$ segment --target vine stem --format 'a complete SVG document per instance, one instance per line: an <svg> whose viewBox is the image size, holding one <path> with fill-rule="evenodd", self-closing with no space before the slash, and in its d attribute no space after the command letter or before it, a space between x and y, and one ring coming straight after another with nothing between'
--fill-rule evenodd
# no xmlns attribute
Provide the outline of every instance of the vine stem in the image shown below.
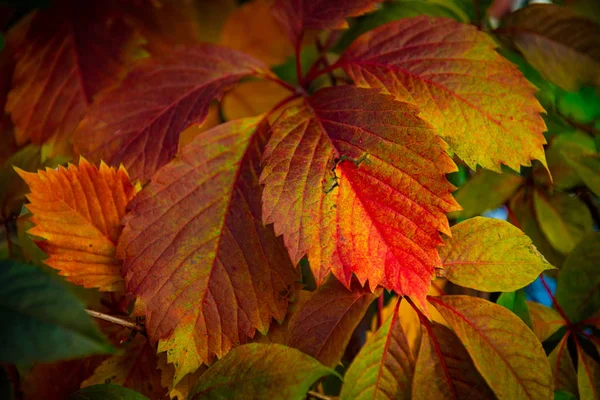
<svg viewBox="0 0 600 400"><path fill-rule="evenodd" d="M309 73L307 75L304 81L307 82L311 82L317 77L323 74L331 72L336 69L340 67L338 63L334 63L320 70L314 69Z"/></svg>
<svg viewBox="0 0 600 400"><path fill-rule="evenodd" d="M91 316L95 318L103 320L114 324L119 325L146 335L146 332L144 327L128 320L118 317L106 314L91 310L85 309L86 313Z"/></svg>
<svg viewBox="0 0 600 400"><path fill-rule="evenodd" d="M261 76L263 77L263 78L271 81L276 83L290 91L290 92L295 93L297 92L297 88L290 84L275 76L271 74L266 74Z"/></svg>
<svg viewBox="0 0 600 400"><path fill-rule="evenodd" d="M572 330L572 324L571 322L566 315L566 314L558 302L557 302L555 297L549 287L547 283L543 274L540 274L540 279L547 293L550 297L554 306L555 306L557 311L561 316L564 320L567 326L568 330Z"/></svg>

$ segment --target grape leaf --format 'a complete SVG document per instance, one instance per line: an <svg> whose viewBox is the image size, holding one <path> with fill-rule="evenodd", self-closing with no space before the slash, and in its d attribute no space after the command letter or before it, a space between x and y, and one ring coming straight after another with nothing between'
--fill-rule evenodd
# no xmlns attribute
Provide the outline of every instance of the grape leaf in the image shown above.
<svg viewBox="0 0 600 400"><path fill-rule="evenodd" d="M265 223L274 223L275 234L283 234L285 243L293 262L297 263L306 253L317 283L323 282L329 270L349 288L353 271L363 285L368 278L371 290L380 285L399 294L412 296L425 307L424 297L428 292L435 265L440 265L436 246L442 242L438 231L450 233L445 213L459 208L451 196L452 187L443 175L457 168L445 153L443 142L437 138L428 125L416 117L416 109L376 90L344 85L320 90L306 100L304 106L288 108L273 124L273 134L266 148L261 182L265 184L263 199L263 215Z"/></svg>
<svg viewBox="0 0 600 400"><path fill-rule="evenodd" d="M132 184L124 168L114 169L103 163L97 168L82 158L77 166L70 164L67 169L61 166L56 170L48 168L35 174L16 169L20 176L26 181L31 191L27 196L30 202L26 206L33 215L30 219L35 225L28 233L46 240L35 242L50 257L43 262L57 270L71 282L89 288L95 287L105 291L117 291L123 289L123 280L121 274L121 262L114 257L117 243L122 227L121 222L128 204L140 188Z"/></svg>
<svg viewBox="0 0 600 400"><path fill-rule="evenodd" d="M355 329L361 321L370 305L377 298L370 290L363 288L355 281L350 290L345 287L338 280L333 278L318 288L313 295L295 314L289 324L289 330L286 340L286 345L298 349L314 358L326 366L335 367L341 359Z"/></svg>
<svg viewBox="0 0 600 400"><path fill-rule="evenodd" d="M568 336L564 336L563 338L555 348L548 356L549 362L551 366L553 374L553 382L555 390L560 389L568 391L572 393L578 393L578 389L577 374L567 346L567 342Z"/></svg>
<svg viewBox="0 0 600 400"><path fill-rule="evenodd" d="M411 398L416 400L439 399L497 399L485 381L477 371L467 351L453 331L443 325L433 322L426 322L430 327L422 326L422 334L421 345L416 363Z"/></svg>
<svg viewBox="0 0 600 400"><path fill-rule="evenodd" d="M286 31L291 42L298 49L304 36L306 30L339 29L347 28L346 18L360 15L374 9L375 0L347 0L339 1L317 0L276 0L273 10L273 15L282 28Z"/></svg>
<svg viewBox="0 0 600 400"><path fill-rule="evenodd" d="M533 330L540 342L542 342L549 338L561 328L566 325L566 323L559 313L555 310L533 301L527 301L527 303L531 317Z"/></svg>
<svg viewBox="0 0 600 400"><path fill-rule="evenodd" d="M147 329L150 339L159 341L158 350L167 352L168 361L176 365L174 385L185 375L193 372L202 364L224 355L234 346L244 342L258 330L265 334L272 316L280 322L285 315L289 293L297 274L286 253L282 243L262 224L261 207L261 188L258 182L260 157L269 127L264 124L257 127L261 117L234 121L222 124L195 137L191 143L183 147L173 161L161 168L131 204L131 212L124 218L125 226L118 245L117 256L125 260L123 269L127 292L138 297L145 308Z"/></svg>
<svg viewBox="0 0 600 400"><path fill-rule="evenodd" d="M557 283L556 296L556 300L561 306L568 319L573 323L578 322L594 314L600 307L600 275L598 272L598 266L600 262L600 232L594 232L586 237L573 251L567 258L559 274Z"/></svg>
<svg viewBox="0 0 600 400"><path fill-rule="evenodd" d="M152 399L158 399L165 398L167 391L161 384L161 376L160 372L157 368L157 357L155 349L144 336L138 334L133 338L131 342L125 344L119 353L102 362L96 369L92 375L82 382L81 388L100 384L109 383L129 388L146 396Z"/></svg>
<svg viewBox="0 0 600 400"><path fill-rule="evenodd" d="M477 368L490 387L499 398L551 399L553 387L551 370L543 348L533 333L520 319L507 309L480 298L459 295L455 296L429 297L431 302L445 318L467 350Z"/></svg>
<svg viewBox="0 0 600 400"><path fill-rule="evenodd" d="M345 374L344 383L340 396L340 400L393 399L409 399L415 362L404 332L399 320L397 305L394 305L394 310L392 314L373 336L371 336L355 358Z"/></svg>
<svg viewBox="0 0 600 400"><path fill-rule="evenodd" d="M490 292L498 291L507 292L519 289L534 281L543 270L554 269L537 250L528 237L519 229L505 221L481 217L474 217L451 227L452 237L445 240L444 246L440 248L439 253L447 279L456 284L478 290Z"/></svg>
<svg viewBox="0 0 600 400"><path fill-rule="evenodd" d="M541 230L548 241L556 250L563 254L569 254L586 235L594 231L592 215L586 205L578 198L569 196L566 192L554 192L551 196L539 188L534 191L533 201L538 222Z"/></svg>
<svg viewBox="0 0 600 400"><path fill-rule="evenodd" d="M100 384L84 388L70 395L66 400L148 400L148 398L139 393L138 393L133 390L119 386L110 384Z"/></svg>
<svg viewBox="0 0 600 400"><path fill-rule="evenodd" d="M568 91L575 91L583 84L600 85L600 77L598 73L600 66L600 26L586 18L577 14L566 7L550 4L535 4L523 8L507 16L504 20L504 26L496 32L510 39L528 61L548 79L557 85Z"/></svg>
<svg viewBox="0 0 600 400"><path fill-rule="evenodd" d="M500 172L500 164L505 164L518 172L521 165L531 165L531 159L538 159L545 165L543 146L546 142L542 133L547 129L539 113L544 111L534 96L535 88L527 82L518 69L494 50L496 46L492 39L472 26L459 23L451 19L422 16L390 23L363 34L348 48L336 65L342 67L358 86L383 89L400 100L418 105L421 110L421 117L435 126L439 134L468 166L475 170L477 165Z"/></svg>
<svg viewBox="0 0 600 400"><path fill-rule="evenodd" d="M311 357L295 349L277 344L268 344L251 343L236 348L208 369L200 378L190 394L189 400L210 399L230 399L234 398L255 399L268 399L273 398L302 400L313 383L318 379L327 375L336 374L333 370L322 365Z"/></svg>
<svg viewBox="0 0 600 400"><path fill-rule="evenodd" d="M112 348L85 312L82 303L57 280L33 266L12 261L0 261L0 281L4 284L0 285L0 317L3 322L0 339L3 344L0 349L0 363L19 363L46 362L92 355L112 353Z"/></svg>
<svg viewBox="0 0 600 400"><path fill-rule="evenodd" d="M16 64L11 91L6 106L6 111L12 114L17 142L21 145L29 141L39 145L54 135L59 135L64 141L72 134L95 96L100 90L113 84L121 78L126 68L137 56L136 52L140 42L140 38L115 7L95 2L82 2L74 0L57 1L56 6L37 12L33 17L26 35L15 51Z"/></svg>
<svg viewBox="0 0 600 400"><path fill-rule="evenodd" d="M578 344L577 349L579 364L577 375L579 393L581 400L594 400L600 398L600 364L593 358L585 353L585 352Z"/></svg>
<svg viewBox="0 0 600 400"><path fill-rule="evenodd" d="M262 63L236 51L207 44L164 51L160 56L138 62L119 85L99 96L78 128L75 137L75 145L79 152L93 160L103 160L112 165L123 163L132 177L146 183L157 170L171 159L176 151L180 133L192 124L199 124L206 118L211 101L219 98L242 77L267 73L266 68Z"/></svg>

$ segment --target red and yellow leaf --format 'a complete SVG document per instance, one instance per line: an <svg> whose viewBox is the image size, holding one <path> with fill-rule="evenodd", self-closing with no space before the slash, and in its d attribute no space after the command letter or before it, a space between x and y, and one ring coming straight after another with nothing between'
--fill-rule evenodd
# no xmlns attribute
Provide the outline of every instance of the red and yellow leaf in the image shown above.
<svg viewBox="0 0 600 400"><path fill-rule="evenodd" d="M34 15L26 35L16 50L16 64L12 87L6 106L16 127L17 144L22 144L30 141L37 144L43 143L52 136L59 135L63 141L69 139L95 96L100 90L113 84L124 74L127 65L137 57L140 38L115 7L103 3L62 0L55 5Z"/></svg>
<svg viewBox="0 0 600 400"><path fill-rule="evenodd" d="M501 220L481 217L474 217L451 227L452 237L447 239L439 251L446 277L450 281L461 286L489 292L501 291L508 292L519 289L534 281L544 270L554 269L537 250L529 238L519 229L510 223Z"/></svg>
<svg viewBox="0 0 600 400"><path fill-rule="evenodd" d="M578 361L579 359L577 377L579 394L581 400L596 400L600 399L600 364L593 358L587 354L585 352L580 345L577 345Z"/></svg>
<svg viewBox="0 0 600 400"><path fill-rule="evenodd" d="M192 47L175 49L137 64L119 85L103 94L91 108L76 132L75 141L76 148L85 156L95 160L104 160L111 165L124 164L132 177L146 183L159 168L169 162L176 152L180 133L193 124L199 124L206 118L212 101L219 98L243 76L265 73L266 68L262 63L236 51L207 44Z"/></svg>
<svg viewBox="0 0 600 400"><path fill-rule="evenodd" d="M126 343L124 348L120 353L109 358L96 368L93 374L81 384L81 388L93 385L108 383L126 387L136 391L146 396L151 399L165 399L167 391L161 384L161 374L157 367L158 366L156 350L143 335L137 334L130 343Z"/></svg>
<svg viewBox="0 0 600 400"><path fill-rule="evenodd" d="M527 301L527 303L531 317L533 330L540 342L543 342L555 333L562 327L566 325L566 323L559 313L555 310L533 301Z"/></svg>
<svg viewBox="0 0 600 400"><path fill-rule="evenodd" d="M77 166L70 164L68 168L60 167L56 170L48 168L44 171L33 173L17 170L19 174L28 184L31 192L27 197L30 203L26 206L33 215L30 220L36 225L28 233L46 240L35 242L50 257L43 262L56 269L71 282L89 288L95 287L105 291L117 291L123 289L123 280L121 274L121 262L115 258L116 245L122 228L121 220L124 216L128 204L139 190L139 186L132 184L124 168L114 169L103 163L97 168L82 158Z"/></svg>
<svg viewBox="0 0 600 400"><path fill-rule="evenodd" d="M514 314L503 307L480 298L458 295L454 296L430 297L431 302L443 316L465 347L476 367L490 387L499 398L516 399L553 399L552 375L549 363L541 344L530 329Z"/></svg>
<svg viewBox="0 0 600 400"><path fill-rule="evenodd" d="M566 335L548 356L549 362L552 368L554 389L557 390L564 390L576 394L578 393L578 383L577 375L567 344L568 335Z"/></svg>
<svg viewBox="0 0 600 400"><path fill-rule="evenodd" d="M438 231L450 233L445 213L459 208L450 194L454 187L445 179L445 174L457 168L445 152L443 142L435 136L429 125L418 118L414 107L372 89L357 88L351 85L321 89L306 100L304 106L288 108L273 124L273 135L266 148L261 182L265 184L263 199L263 215L265 223L274 223L275 233L282 234L292 260L296 264L306 253L317 282L321 284L330 270L348 288L354 272L363 286L367 279L372 290L381 285L402 295L414 296L425 308L424 299L429 289L435 266L440 264L436 246L442 242Z"/></svg>
<svg viewBox="0 0 600 400"><path fill-rule="evenodd" d="M545 164L543 145L546 141L543 135L546 127L539 113L544 111L534 96L535 88L529 84L516 67L497 53L492 39L472 26L459 23L451 19L422 16L404 19L384 25L360 36L346 51L338 62L359 86L383 89L400 100L418 105L421 110L421 117L435 126L439 135L449 144L451 149L474 170L477 165L500 172L501 163L519 172L521 165L529 166L534 158Z"/></svg>
<svg viewBox="0 0 600 400"><path fill-rule="evenodd" d="M262 224L261 207L261 188L258 182L260 157L268 129L265 125L258 126L260 118L228 122L196 136L192 142L182 148L176 158L157 172L149 185L144 188L132 203L118 247L118 257L125 259L123 268L127 292L140 298L145 310L147 331L153 341L159 340L158 351L167 351L168 361L176 366L174 385L185 375L196 371L199 366L225 354L234 346L247 341L258 330L265 334L273 317L280 321L285 315L289 294L297 275L280 240Z"/></svg>
<svg viewBox="0 0 600 400"><path fill-rule="evenodd" d="M363 14L374 9L375 0L348 0L340 1L318 0L276 0L275 4L273 8L273 13L276 19L287 33L291 42L295 47L299 46L307 30L338 29L348 28L346 18Z"/></svg>
<svg viewBox="0 0 600 400"><path fill-rule="evenodd" d="M454 332L443 325L433 322L426 322L429 326L422 325L422 334L421 345L415 367L411 399L419 400L438 399L497 399L486 382L477 371L466 349Z"/></svg>
<svg viewBox="0 0 600 400"><path fill-rule="evenodd" d="M222 103L222 112L225 119L230 120L255 116L269 112L272 108L291 94L289 90L275 82L266 80L243 81L224 95Z"/></svg>
<svg viewBox="0 0 600 400"><path fill-rule="evenodd" d="M402 326L400 324L397 305L394 305L394 311L382 326L368 340L356 357L346 372L340 398L341 400L394 399L409 399L410 395L415 361L410 348Z"/></svg>
<svg viewBox="0 0 600 400"><path fill-rule="evenodd" d="M335 367L341 359L355 329L363 318L370 305L377 297L370 290L363 288L355 281L350 291L336 279L332 277L329 281L319 287L310 298L295 314L289 324L289 330L286 340L286 345L300 350L316 359L326 366Z"/></svg>

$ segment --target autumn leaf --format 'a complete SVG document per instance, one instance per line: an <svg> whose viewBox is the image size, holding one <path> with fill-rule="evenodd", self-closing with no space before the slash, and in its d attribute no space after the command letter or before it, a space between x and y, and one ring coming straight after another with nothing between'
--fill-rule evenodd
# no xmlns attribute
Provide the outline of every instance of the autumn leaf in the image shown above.
<svg viewBox="0 0 600 400"><path fill-rule="evenodd" d="M399 321L398 308L395 304L392 314L374 335L369 338L346 372L340 396L340 400L383 399L410 399L412 380L415 362L402 326Z"/></svg>
<svg viewBox="0 0 600 400"><path fill-rule="evenodd" d="M294 53L294 49L290 44L286 35L286 30L276 21L272 11L274 0L253 0L244 3L230 14L223 27L219 43L227 47L241 51L269 65L283 64Z"/></svg>
<svg viewBox="0 0 600 400"><path fill-rule="evenodd" d="M172 399L183 400L187 399L190 391L203 373L207 370L208 366L204 365L201 366L193 373L185 375L177 384L173 384L175 375L175 369L173 365L168 363L166 353L160 353L158 356L158 367L161 371L161 383L163 387L167 388L169 397Z"/></svg>
<svg viewBox="0 0 600 400"><path fill-rule="evenodd" d="M242 77L267 73L263 64L239 52L208 44L190 47L176 48L138 63L118 86L100 96L91 108L76 132L75 145L79 152L93 160L103 160L112 165L123 163L132 177L146 183L159 168L169 162L176 152L180 133L193 124L199 124L205 119L212 101L218 99Z"/></svg>
<svg viewBox="0 0 600 400"><path fill-rule="evenodd" d="M455 296L429 297L430 301L444 317L465 347L476 367L490 387L499 398L515 399L519 398L536 399L552 399L552 376L549 364L542 346L533 333L520 319L507 309L480 298L457 295Z"/></svg>
<svg viewBox="0 0 600 400"><path fill-rule="evenodd" d="M600 275L598 272L598 267L600 260L600 232L594 232L586 237L573 251L567 258L559 274L557 283L556 294L556 299L564 312L571 323L575 323L593 315L600 307Z"/></svg>
<svg viewBox="0 0 600 400"><path fill-rule="evenodd" d="M30 144L22 148L8 157L0 168L0 188L2 188L2 192L0 192L0 221L5 222L11 217L20 212L27 190L27 186L15 171L14 167L30 172L36 171L42 164L40 147L36 145Z"/></svg>
<svg viewBox="0 0 600 400"><path fill-rule="evenodd" d="M450 19L421 16L392 22L363 34L346 50L336 65L343 68L358 86L382 89L403 101L418 105L421 110L420 116L436 127L438 133L470 168L475 169L477 165L500 172L500 167L503 163L518 172L521 165L531 166L531 159L538 159L545 165L543 146L546 142L542 133L547 129L539 113L544 111L534 96L535 88L527 82L517 68L497 53L492 39L472 26L459 23Z"/></svg>
<svg viewBox="0 0 600 400"><path fill-rule="evenodd" d="M567 346L568 335L565 335L556 347L552 350L548 356L549 362L551 366L553 375L553 382L555 390L561 389L576 394L578 393L578 389L577 374Z"/></svg>
<svg viewBox="0 0 600 400"><path fill-rule="evenodd" d="M332 278L318 288L313 295L295 314L289 324L289 330L285 345L296 348L320 361L324 366L335 367L340 361L355 329L361 321L370 305L378 297L369 290L363 288L355 281L350 291L336 279Z"/></svg>
<svg viewBox="0 0 600 400"><path fill-rule="evenodd" d="M222 112L226 120L232 120L240 118L253 117L268 112L276 105L290 95L290 91L275 82L266 80L243 81L224 95L222 102Z"/></svg>
<svg viewBox="0 0 600 400"><path fill-rule="evenodd" d="M121 262L115 258L116 245L122 228L121 220L125 214L127 205L139 190L139 186L132 184L124 168L114 169L103 163L97 168L82 158L77 166L71 164L66 168L59 166L56 170L48 168L37 173L31 173L18 169L16 170L29 186L31 193L26 196L30 202L26 207L33 215L30 219L36 226L27 232L44 240L35 242L50 257L43 262L55 269L70 282L89 288L96 287L104 291L117 291L123 289L123 280L121 274Z"/></svg>
<svg viewBox="0 0 600 400"><path fill-rule="evenodd" d="M583 84L600 85L600 78L597 72L600 67L600 26L587 18L578 14L563 6L551 4L535 4L523 8L505 17L503 27L499 29L497 33L510 39L516 48L520 51L530 64L538 70L548 79L557 85L568 91L575 91Z"/></svg>
<svg viewBox="0 0 600 400"><path fill-rule="evenodd" d="M585 351L578 344L577 349L579 364L577 375L578 387L581 400L595 400L600 398L600 364L593 358L585 353Z"/></svg>
<svg viewBox="0 0 600 400"><path fill-rule="evenodd" d="M319 378L335 373L332 369L325 367L311 357L295 349L277 344L268 344L251 343L236 348L208 369L201 377L191 392L189 400L238 398L251 399L281 399L300 400L304 399L311 385ZM281 370L284 365L286 370Z"/></svg>
<svg viewBox="0 0 600 400"><path fill-rule="evenodd" d="M23 41L15 51L16 64L11 91L5 109L10 113L16 128L17 143L21 145L29 141L39 145L51 137L59 134L63 141L69 139L95 96L103 89L117 82L122 76L128 64L138 57L140 38L115 7L95 2L83 2L72 0L61 0L56 6L37 12L33 17Z"/></svg>
<svg viewBox="0 0 600 400"><path fill-rule="evenodd" d="M540 342L543 342L549 338L561 328L566 325L566 322L557 311L553 309L536 302L531 301L527 301L528 306L532 321L532 326L533 330Z"/></svg>
<svg viewBox="0 0 600 400"><path fill-rule="evenodd" d="M144 188L132 203L118 247L117 256L124 259L123 269L127 292L138 297L145 308L147 332L153 341L159 341L158 350L167 352L169 362L176 366L174 385L186 374L194 372L201 364L210 362L215 356L222 357L234 346L246 342L257 330L265 334L273 317L280 322L285 315L289 293L297 276L281 242L262 224L261 207L261 188L258 182L260 157L269 126L260 125L259 117L228 122L196 136L192 142L182 148L176 158L157 172L149 185Z"/></svg>
<svg viewBox="0 0 600 400"><path fill-rule="evenodd" d="M342 1L314 0L276 0L273 9L273 13L277 21L286 32L290 41L298 49L302 41L303 37L307 30L338 29L348 28L346 18L360 15L365 13L374 9L375 0L348 0Z"/></svg>
<svg viewBox="0 0 600 400"><path fill-rule="evenodd" d="M288 108L273 124L273 135L266 148L261 182L265 184L263 199L264 223L274 223L275 234L282 234L292 261L296 264L306 253L317 283L322 283L330 270L348 288L353 272L363 285L367 279L372 290L380 285L401 295L413 296L424 306L434 269L439 262L436 246L442 242L438 231L450 233L445 213L459 208L450 194L453 188L443 175L457 168L445 153L443 143L435 136L430 127L416 116L416 109L376 90L344 86L320 89L306 100L304 106Z"/></svg>
<svg viewBox="0 0 600 400"><path fill-rule="evenodd" d="M483 378L478 373L466 349L454 332L443 325L433 322L425 322L422 326L423 336L415 368L411 399L419 400L438 399L497 399Z"/></svg>
<svg viewBox="0 0 600 400"><path fill-rule="evenodd" d="M104 361L95 370L92 375L82 382L81 388L107 383L122 386L136 391L146 396L151 399L158 399L165 398L167 391L161 384L161 377L160 370L157 369L157 357L155 348L150 343L143 335L138 334L133 338L131 342L125 344L120 353L113 356Z"/></svg>

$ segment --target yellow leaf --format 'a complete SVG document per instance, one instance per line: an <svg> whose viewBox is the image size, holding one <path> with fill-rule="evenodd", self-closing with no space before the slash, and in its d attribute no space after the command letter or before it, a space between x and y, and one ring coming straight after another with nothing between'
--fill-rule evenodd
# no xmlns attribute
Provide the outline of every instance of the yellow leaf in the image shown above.
<svg viewBox="0 0 600 400"><path fill-rule="evenodd" d="M199 124L193 125L186 129L180 134L179 141L179 148L181 148L192 141L195 137L201 133L206 131L220 124L221 123L220 110L218 103L213 103L210 107L206 118L203 122Z"/></svg>
<svg viewBox="0 0 600 400"><path fill-rule="evenodd" d="M224 118L230 120L256 116L269 111L278 103L287 97L292 93L273 81L258 80L256 81L248 81L240 83L226 94L223 99L222 105Z"/></svg>

